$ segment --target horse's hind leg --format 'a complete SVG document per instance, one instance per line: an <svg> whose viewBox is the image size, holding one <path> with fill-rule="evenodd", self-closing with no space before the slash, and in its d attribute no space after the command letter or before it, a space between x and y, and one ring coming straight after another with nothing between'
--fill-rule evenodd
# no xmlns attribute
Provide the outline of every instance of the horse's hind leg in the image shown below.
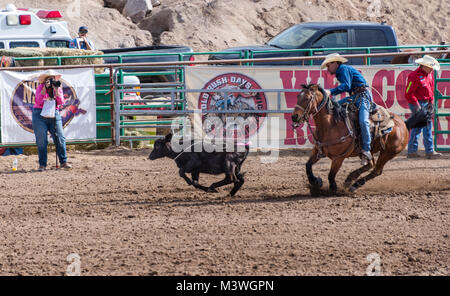
<svg viewBox="0 0 450 296"><path fill-rule="evenodd" d="M307 163L306 164L306 171L309 183L315 188L319 188L322 187L323 183L322 179L319 177L315 177L312 171L312 166L319 160L318 155L318 151L316 147L315 146L310 157Z"/></svg>
<svg viewBox="0 0 450 296"><path fill-rule="evenodd" d="M357 180L349 189L350 192L354 192L357 189L362 186L368 181L382 174L383 169L386 163L394 157L398 153L393 153L385 150L381 152L376 162L375 167L370 174Z"/></svg>
<svg viewBox="0 0 450 296"><path fill-rule="evenodd" d="M347 188L351 185L353 181L354 181L362 174L370 170L373 166L374 160L373 160L368 163L368 164L353 171L348 175L344 183L344 187Z"/></svg>

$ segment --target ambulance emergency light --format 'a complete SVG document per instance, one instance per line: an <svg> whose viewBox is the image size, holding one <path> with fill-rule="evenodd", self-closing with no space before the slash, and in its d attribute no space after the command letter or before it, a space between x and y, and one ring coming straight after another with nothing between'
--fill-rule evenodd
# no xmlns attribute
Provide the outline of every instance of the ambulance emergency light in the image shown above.
<svg viewBox="0 0 450 296"><path fill-rule="evenodd" d="M9 26L15 26L19 24L19 16L17 15L7 15L6 19L8 27Z"/></svg>
<svg viewBox="0 0 450 296"><path fill-rule="evenodd" d="M60 12L56 10L51 11L47 10L40 10L35 14L40 18L52 19L55 18L62 18L62 16Z"/></svg>
<svg viewBox="0 0 450 296"><path fill-rule="evenodd" d="M20 15L19 18L19 23L22 25L30 25L31 23L31 15Z"/></svg>

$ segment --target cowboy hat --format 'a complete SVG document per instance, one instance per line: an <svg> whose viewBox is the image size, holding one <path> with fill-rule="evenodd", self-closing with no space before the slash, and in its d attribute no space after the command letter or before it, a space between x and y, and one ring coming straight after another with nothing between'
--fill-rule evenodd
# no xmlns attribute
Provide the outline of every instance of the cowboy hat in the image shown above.
<svg viewBox="0 0 450 296"><path fill-rule="evenodd" d="M441 70L440 69L440 65L438 61L434 58L428 55L424 55L423 57L416 60L415 61L416 64L422 65L433 69L437 71Z"/></svg>
<svg viewBox="0 0 450 296"><path fill-rule="evenodd" d="M58 80L60 79L62 75L53 70L49 70L39 75L38 80L40 84L45 82L46 79L50 76L54 76L56 80Z"/></svg>
<svg viewBox="0 0 450 296"><path fill-rule="evenodd" d="M333 62L339 62L346 63L348 60L345 58L339 55L339 53L333 53L326 56L324 62L322 63L320 68L322 69L326 68L327 64Z"/></svg>

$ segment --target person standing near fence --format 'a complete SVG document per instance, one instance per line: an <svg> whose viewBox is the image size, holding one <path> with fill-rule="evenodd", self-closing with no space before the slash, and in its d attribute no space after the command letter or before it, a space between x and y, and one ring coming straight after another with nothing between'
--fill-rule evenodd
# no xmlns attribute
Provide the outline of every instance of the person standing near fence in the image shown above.
<svg viewBox="0 0 450 296"><path fill-rule="evenodd" d="M39 84L36 90L35 98L35 102L32 113L32 125L34 132L38 150L39 164L38 171L44 171L47 166L47 152L48 140L47 135L49 131L51 135L56 148L57 157L58 157L62 168L70 169L71 165L67 163L66 146L66 140L64 135L61 117L58 110L58 106L63 105L64 102L63 91L58 82L62 75L52 70L50 70L45 72L38 77ZM49 118L41 116L42 109L45 101L53 99L56 101L56 108L54 118Z"/></svg>
<svg viewBox="0 0 450 296"><path fill-rule="evenodd" d="M408 78L405 91L405 97L413 114L418 112L422 108L426 108L433 109L434 95L434 70L439 71L440 65L436 59L428 55L425 55L421 58L415 60L415 63L420 65L417 69L408 75ZM418 153L418 142L420 134L423 132L423 142L427 159L438 158L443 155L434 151L432 129L432 121L430 120L424 128L413 128L410 132L410 138L408 144L408 158L417 158L421 156Z"/></svg>

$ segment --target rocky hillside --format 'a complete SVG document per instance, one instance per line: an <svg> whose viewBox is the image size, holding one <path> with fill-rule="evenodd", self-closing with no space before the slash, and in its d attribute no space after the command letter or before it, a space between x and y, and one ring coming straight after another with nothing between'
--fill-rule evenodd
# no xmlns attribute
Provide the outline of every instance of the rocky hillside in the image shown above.
<svg viewBox="0 0 450 296"><path fill-rule="evenodd" d="M450 42L450 35L447 21L449 17L449 1L430 0L426 2L415 0L384 1L378 0L248 0L160 0L162 4L154 8L150 14L138 23L135 23L121 14L125 0L19 0L14 3L19 7L34 7L59 9L68 23L72 34L76 35L77 28L81 25L87 25L90 29L90 37L96 44L97 48L106 48L139 46L155 44L178 44L191 46L195 51L214 51L233 46L263 43L284 29L296 23L310 21L351 20L358 20L379 22L384 21L395 28L401 44L416 44ZM0 6L4 7L12 1L0 0ZM78 13L76 9L76 3L80 3Z"/></svg>

